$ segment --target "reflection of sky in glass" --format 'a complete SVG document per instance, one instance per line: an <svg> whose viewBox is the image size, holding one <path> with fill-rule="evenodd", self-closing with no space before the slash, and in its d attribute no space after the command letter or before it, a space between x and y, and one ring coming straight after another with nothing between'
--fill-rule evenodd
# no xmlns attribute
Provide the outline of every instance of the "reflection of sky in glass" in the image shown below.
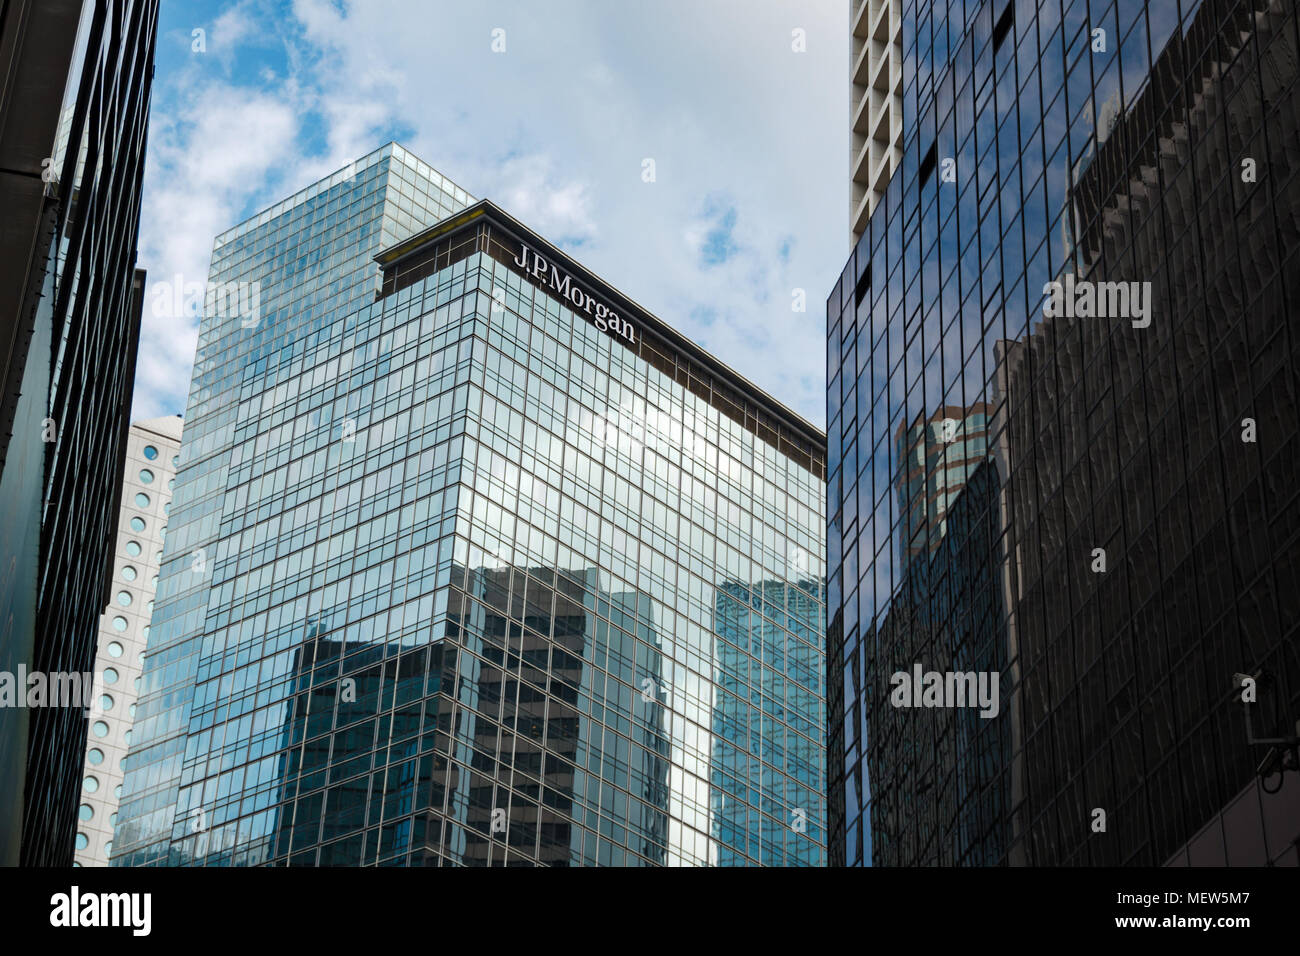
<svg viewBox="0 0 1300 956"><path fill-rule="evenodd" d="M1217 484L1219 446L1168 424L1206 388L1231 391L1242 408L1262 399L1226 341L1244 334L1278 303L1237 270L1236 244L1250 245L1259 261L1274 261L1275 192L1222 174L1218 141L1203 131L1224 122L1245 143L1294 82L1294 36L1245 19L1240 29L1198 3L1182 4L1186 44L1177 43L1178 3L968 5L957 8L903 3L905 167L891 182L831 305L829 427L830 615L846 646L830 671L846 688L846 712L831 717L847 741L844 837L849 861L934 862L957 846L978 859L1058 862L1070 852L1093 862L1135 852L1158 864L1181 840L1174 812L1147 811L1154 832L1116 850L1077 842L1066 819L1099 789L1098 778L1140 775L1117 719L1098 706L1101 645L1143 614L1160 621L1187 605L1158 592L1196 580L1191 569L1161 582L1188 533L1165 500L1210 499L1192 521L1219 522L1227 508L1202 488ZM949 766L970 755L976 734L987 732L985 756L1007 745L1006 734L876 712L869 736L866 696L892 664L919 658L936 667L996 663L1007 649L1027 660L1004 712L1030 709L1016 747L1047 747L1048 727L1080 728L1053 741L1056 767L1021 756L1015 794L995 774L966 773L926 791L925 760L941 730L955 739ZM1165 308L1172 327L1139 336L1095 321L1043 320L1043 286L1065 272L1102 281L1150 281L1178 304ZM1142 734L1163 739L1185 768L1211 749L1191 726L1164 724L1169 707L1143 711ZM988 438L940 447L927 434L942 409L972 410L988 406ZM1132 806L1161 808L1193 778L1147 767ZM1072 558L1098 541L1108 540L1126 556L1101 579ZM1250 64L1274 43L1274 86L1224 76L1224 63ZM933 141L938 161L954 157L956 180L914 175ZM1018 806L1018 848L992 831ZM1003 44L988 41L1002 8L1014 11ZM987 817L964 816L980 787L988 787ZM1169 659L1199 660L1186 641L1181 635ZM940 32L962 38L956 56L945 54ZM1208 770L1195 778L1211 788L1223 782ZM1230 623L1219 628L1228 644L1238 639ZM1233 559L1219 548L1207 567ZM1198 349L1170 347L1185 335ZM978 18L963 37L964 15Z"/></svg>
<svg viewBox="0 0 1300 956"><path fill-rule="evenodd" d="M178 481L136 724L137 732L128 760L116 850L131 863L179 859L171 840L190 831L189 806L177 805L182 779L195 773L199 738L186 735L201 728L193 708L214 705L195 695L215 662L201 655L267 635L264 615L239 625L239 640L216 634L230 626L224 612L237 592L245 594L250 579L237 564L241 550L264 544L269 524L242 534L249 496L270 495L270 488L246 484L253 465L242 456L265 449L268 438L246 443L256 382L284 401L290 388L302 387L301 364L307 340L374 297L378 270L371 257L382 247L462 206L469 197L399 147L390 144L216 238L208 284L254 282L260 284L260 317L256 327L242 328L240 315L217 316L211 291L200 328L182 454L187 467ZM290 666L282 657L271 657L264 682L283 676ZM191 570L199 558L211 574L227 578L218 590L211 578ZM260 768L265 742L258 742L245 758ZM329 436L315 433L307 441L320 450L329 445ZM312 376L339 375L338 366L324 363ZM281 638L286 648L297 639L286 624ZM273 714L263 724L277 725Z"/></svg>

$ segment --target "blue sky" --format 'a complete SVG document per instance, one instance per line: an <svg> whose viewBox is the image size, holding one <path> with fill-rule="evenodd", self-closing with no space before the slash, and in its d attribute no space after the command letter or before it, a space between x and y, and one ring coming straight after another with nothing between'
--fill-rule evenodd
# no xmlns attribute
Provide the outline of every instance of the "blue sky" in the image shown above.
<svg viewBox="0 0 1300 956"><path fill-rule="evenodd" d="M153 281L205 281L214 235L389 140L396 140L478 198L489 198L818 426L825 422L825 299L848 253L848 7L845 0L655 0L649 3L562 0L523 2L418 0L205 2L163 0L138 258ZM197 332L194 319L155 315L146 306L133 411L135 419L184 412ZM799 288L806 294L806 312L792 309ZM505 52L492 50L497 29L504 30ZM646 159L654 160L654 182L643 178ZM204 51L195 51L195 30L202 30ZM795 52L797 30L807 50Z"/></svg>

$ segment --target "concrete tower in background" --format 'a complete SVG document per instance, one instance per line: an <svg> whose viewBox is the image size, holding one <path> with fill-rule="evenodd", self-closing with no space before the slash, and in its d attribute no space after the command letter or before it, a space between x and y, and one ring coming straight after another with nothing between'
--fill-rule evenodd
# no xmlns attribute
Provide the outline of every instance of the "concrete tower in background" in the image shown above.
<svg viewBox="0 0 1300 956"><path fill-rule="evenodd" d="M893 171L901 163L903 140L902 75L902 0L850 0L851 55L850 62L850 226L854 244L862 236L872 212L882 197Z"/></svg>
<svg viewBox="0 0 1300 956"><path fill-rule="evenodd" d="M81 802L79 807L74 866L107 866L124 772L123 764L130 741L162 554L164 537L179 458L183 419L179 415L143 420L132 425L129 433L117 535L114 543L111 600L100 619L95 670L100 709L90 716Z"/></svg>

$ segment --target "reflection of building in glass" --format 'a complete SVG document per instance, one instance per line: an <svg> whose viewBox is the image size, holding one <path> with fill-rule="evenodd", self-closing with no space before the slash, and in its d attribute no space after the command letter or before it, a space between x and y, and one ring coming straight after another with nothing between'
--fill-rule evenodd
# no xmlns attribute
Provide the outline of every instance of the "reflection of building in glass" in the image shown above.
<svg viewBox="0 0 1300 956"><path fill-rule="evenodd" d="M953 862L1045 865L1298 862L1300 787L1292 773L1272 796L1254 778L1264 753L1250 746L1231 675L1263 671L1269 678L1255 717L1257 733L1287 734L1300 714L1300 675L1295 656L1295 482L1294 361L1285 336L1297 269L1290 225L1300 218L1296 13L1293 3L1253 0L1227 14L1214 4L1118 4L1091 22L1083 2L1025 12L1021 4L983 4L961 38L959 55L933 77L918 75L918 118L904 137L918 162L895 177L830 301L832 351L829 449L831 861L851 864ZM966 713L881 707L889 675L937 627L991 649L966 659L1001 672L1002 712L944 750L942 727ZM948 509L929 563L918 560L918 508L931 518L920 476L890 502L903 423L931 421L934 407L986 408L988 450ZM1146 308L1083 317L1041 316L1045 284L1068 275L1089 283L1150 283ZM980 769L954 786L942 786L942 769L965 764ZM1118 41L1101 56L1088 39L1098 26ZM934 175L942 157L955 157L956 181ZM1258 429L1257 441L1243 440L1246 418ZM1241 157L1258 160L1245 177Z"/></svg>
<svg viewBox="0 0 1300 956"><path fill-rule="evenodd" d="M145 674L150 723L131 752L117 861L316 865L495 865L822 864L825 855L823 658L824 436L491 204L481 201L380 254L381 277L356 266L351 310L275 305L270 327L224 329L208 369L231 389L220 400L194 396L210 413L209 470L194 492L177 556L202 543L212 553L210 579L196 580L169 557L149 661L179 662ZM348 180L315 191L377 210L384 176L403 180L396 146ZM746 718L744 774L722 774L717 712L729 707ZM719 593L735 586L754 614L747 641L723 647ZM307 199L260 218L252 233L304 207ZM332 241L328 230L302 238L307 251ZM242 335L269 336L279 350L244 344ZM261 275L256 245L242 269Z"/></svg>
<svg viewBox="0 0 1300 956"><path fill-rule="evenodd" d="M667 848L668 747L661 703L655 696L637 698L620 733L606 733L596 703L606 698L610 674L633 675L639 656L644 678L658 684L661 674L648 603L629 593L611 594L600 590L597 569L561 572L540 568L474 571L464 576L464 594L453 596L449 637L464 646L457 656L458 696L443 837L430 833L429 856L472 865L537 862L545 865L662 864ZM598 820L619 839L617 861L613 841L600 841ZM652 638L649 645L637 642L636 636Z"/></svg>
<svg viewBox="0 0 1300 956"><path fill-rule="evenodd" d="M986 458L987 450L989 405L979 403L968 408L947 406L926 418L918 415L906 429L900 427L895 439L896 447L898 508L902 524L903 567L909 566L917 555L937 549L944 533L947 512L966 484L969 476Z"/></svg>
<svg viewBox="0 0 1300 956"><path fill-rule="evenodd" d="M596 613L601 605L620 624L630 623L625 596L597 595L595 570L560 574L542 568L456 571L447 640L384 658L384 646L358 644L344 647L326 639L328 623L310 628L295 661L296 686L281 742L282 809L296 791L323 791L318 799L281 814L270 840L234 863L260 863L287 856L291 862L320 865L356 865L408 854L411 865L584 864L583 822L601 807L599 792L588 791L590 763L609 761L622 768L627 789L625 827L635 839L626 862L663 863L667 837L667 742L658 723L664 709L656 700L631 727L632 741L602 740L599 724L577 709L579 695L592 696L597 654L604 663L625 659L632 635ZM387 742L387 770L373 773L374 757ZM388 710L391 717L377 721L374 714ZM433 730L421 745L421 730Z"/></svg>
<svg viewBox="0 0 1300 956"><path fill-rule="evenodd" d="M764 581L755 585L725 584L717 590L715 691L712 720L713 744L710 779L713 790L712 829L718 840L717 865L747 865L751 860L767 864L779 862L782 831L791 827L802 827L824 816L824 770L813 720L822 710L820 699L823 676L813 647L823 623L818 580L799 579ZM779 772L794 780L808 806L784 798L772 788ZM763 692L757 701L747 686L755 681ZM781 723L791 724L799 733L781 733Z"/></svg>
<svg viewBox="0 0 1300 956"><path fill-rule="evenodd" d="M998 862L1005 846L1004 820L1008 807L1010 722L1005 711L986 719L975 708L895 709L889 701L890 676L897 672L909 673L918 662L925 670L1003 674L1007 670L1008 650L997 563L989 558L996 553L1001 527L997 470L986 460L975 467L945 513L950 532L939 539L933 552L909 563L903 584L877 626L869 625L861 643L868 651L852 664L864 687L883 689L860 700L860 720L873 731L867 758L868 779L891 782L878 790L869 810L872 859L877 865L983 865Z"/></svg>

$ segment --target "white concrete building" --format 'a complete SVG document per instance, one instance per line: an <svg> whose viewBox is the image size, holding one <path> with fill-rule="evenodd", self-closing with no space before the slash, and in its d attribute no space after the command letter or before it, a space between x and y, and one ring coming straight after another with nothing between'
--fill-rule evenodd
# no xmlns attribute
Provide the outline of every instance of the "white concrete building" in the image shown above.
<svg viewBox="0 0 1300 956"><path fill-rule="evenodd" d="M132 424L129 434L109 605L100 620L95 671L102 695L100 711L90 714L74 866L108 866L123 776L122 762L128 750L161 560L164 536L178 464L182 430L181 416L148 419Z"/></svg>
<svg viewBox="0 0 1300 956"><path fill-rule="evenodd" d="M872 211L883 196L890 177L902 158L902 0L850 0L850 33L851 39L850 90L850 223L853 243L862 236Z"/></svg>

